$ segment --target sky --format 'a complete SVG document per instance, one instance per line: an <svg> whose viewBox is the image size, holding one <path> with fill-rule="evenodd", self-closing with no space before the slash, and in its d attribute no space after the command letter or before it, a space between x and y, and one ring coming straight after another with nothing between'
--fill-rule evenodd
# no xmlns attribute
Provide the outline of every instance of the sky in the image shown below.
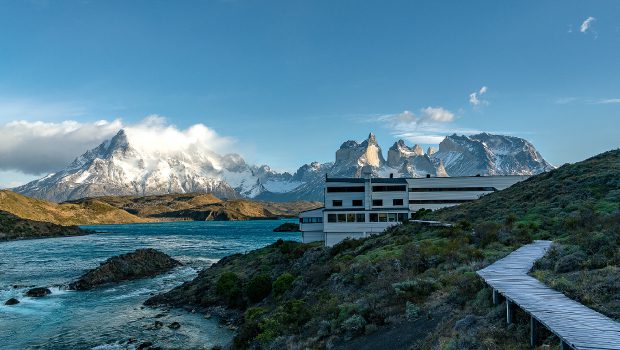
<svg viewBox="0 0 620 350"><path fill-rule="evenodd" d="M532 142L547 160L556 165L578 161L620 145L620 1L549 1L545 0L495 1L284 0L124 1L20 1L0 0L0 187L11 187L62 168L72 159L125 127L147 128L169 129L187 137L198 127L218 151L239 153L251 163L270 165L273 169L291 171L310 161L333 161L336 149L347 139L362 141L373 131L385 152L400 137L409 144L436 145L445 135L490 132L522 137Z"/></svg>

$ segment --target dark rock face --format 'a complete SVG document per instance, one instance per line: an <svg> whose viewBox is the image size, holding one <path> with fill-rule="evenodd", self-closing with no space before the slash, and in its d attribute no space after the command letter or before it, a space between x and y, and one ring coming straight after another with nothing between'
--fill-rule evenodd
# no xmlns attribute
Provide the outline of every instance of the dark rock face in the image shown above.
<svg viewBox="0 0 620 350"><path fill-rule="evenodd" d="M167 255L154 249L148 249L139 249L131 253L125 254L108 259L98 267L89 271L78 280L69 285L69 289L80 290L88 290L105 284L116 283L121 281L153 276L166 272L181 264Z"/></svg>
<svg viewBox="0 0 620 350"><path fill-rule="evenodd" d="M172 322L168 327L172 329L179 329L181 327L180 323L176 322Z"/></svg>
<svg viewBox="0 0 620 350"><path fill-rule="evenodd" d="M8 300L5 303L5 305L15 305L20 303L19 300L15 299L16 298L12 298Z"/></svg>
<svg viewBox="0 0 620 350"><path fill-rule="evenodd" d="M42 297L51 294L51 292L48 288L42 287L38 287L29 290L26 292L26 296L31 297Z"/></svg>
<svg viewBox="0 0 620 350"><path fill-rule="evenodd" d="M299 224L295 223L291 223L287 222L288 223L284 223L274 229L273 232L299 232L300 230Z"/></svg>

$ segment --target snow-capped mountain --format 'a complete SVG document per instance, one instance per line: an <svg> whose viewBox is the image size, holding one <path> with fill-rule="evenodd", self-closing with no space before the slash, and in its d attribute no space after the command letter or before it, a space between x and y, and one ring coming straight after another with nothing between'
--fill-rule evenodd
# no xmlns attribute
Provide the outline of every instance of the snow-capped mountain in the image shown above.
<svg viewBox="0 0 620 350"><path fill-rule="evenodd" d="M29 196L56 201L62 201L87 197L110 195L148 195L174 193L208 192L223 198L254 197L264 191L276 193L289 191L301 184L292 180L292 175L288 173L276 173L267 166L256 167L248 165L242 157L236 154L221 155L196 147L164 151L146 146L144 142L132 142L132 133L121 130L117 135L74 160L66 169L14 189L15 191Z"/></svg>
<svg viewBox="0 0 620 350"><path fill-rule="evenodd" d="M173 193L208 192L223 198L237 198L242 197L276 201L295 200L322 200L324 177L359 177L363 166L370 166L375 176L416 177L426 176L503 175L513 174L530 175L550 170L554 167L544 160L531 143L521 138L483 133L471 136L448 136L439 145L438 151L430 147L426 152L418 145L408 146L400 139L388 151L386 161L373 133L363 142L345 141L336 152L335 163L322 163L315 162L301 166L294 174L276 172L266 165L258 166L250 165L238 154L221 155L192 145L181 148L151 147L151 141L132 135L131 131L121 130L116 136L74 160L66 169L13 189L20 194L56 201L63 201L85 197L109 195L147 195Z"/></svg>

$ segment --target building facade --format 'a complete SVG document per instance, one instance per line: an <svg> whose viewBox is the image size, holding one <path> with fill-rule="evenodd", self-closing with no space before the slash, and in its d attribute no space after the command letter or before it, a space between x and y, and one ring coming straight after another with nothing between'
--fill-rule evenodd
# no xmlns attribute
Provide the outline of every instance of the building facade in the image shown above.
<svg viewBox="0 0 620 350"><path fill-rule="evenodd" d="M527 178L529 176L486 176L452 177L400 178L374 178L367 176L363 178L326 178L324 190L324 208L302 212L299 216L303 242L324 241L326 246L331 246L347 238L360 238L383 232L386 228L411 218L414 213L421 209L429 209L434 210L475 200L486 194L504 189Z"/></svg>

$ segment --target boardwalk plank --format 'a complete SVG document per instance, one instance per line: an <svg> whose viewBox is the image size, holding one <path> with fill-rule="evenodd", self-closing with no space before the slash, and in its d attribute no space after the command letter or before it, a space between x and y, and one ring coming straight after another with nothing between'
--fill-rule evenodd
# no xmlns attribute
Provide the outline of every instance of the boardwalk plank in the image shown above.
<svg viewBox="0 0 620 350"><path fill-rule="evenodd" d="M583 305L548 287L533 277L528 275L535 261L542 257L551 246L552 242L548 241L535 241L534 243L521 247L509 255L484 269L477 272L489 285L509 300L531 315L543 325L576 350L620 350L620 324L609 318Z"/></svg>

